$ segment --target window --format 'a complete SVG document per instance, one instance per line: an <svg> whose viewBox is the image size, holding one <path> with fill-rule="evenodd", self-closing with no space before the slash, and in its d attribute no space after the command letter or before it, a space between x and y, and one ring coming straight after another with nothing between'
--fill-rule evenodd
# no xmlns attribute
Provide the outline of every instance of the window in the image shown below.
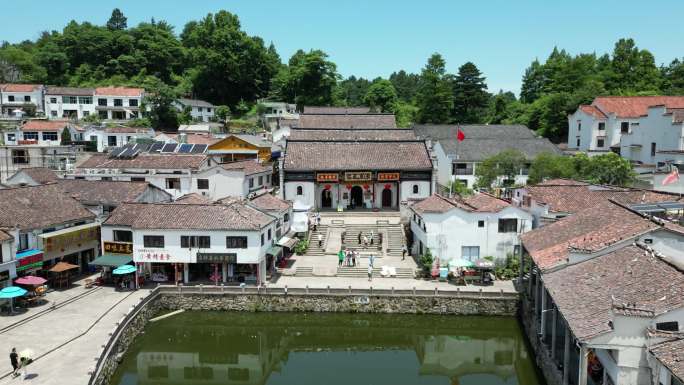
<svg viewBox="0 0 684 385"><path fill-rule="evenodd" d="M629 122L621 122L621 133L628 133L629 131Z"/></svg>
<svg viewBox="0 0 684 385"><path fill-rule="evenodd" d="M180 178L166 178L166 189L174 189L178 190L181 188L180 183Z"/></svg>
<svg viewBox="0 0 684 385"><path fill-rule="evenodd" d="M23 136L24 140L38 140L38 133L36 132L24 132Z"/></svg>
<svg viewBox="0 0 684 385"><path fill-rule="evenodd" d="M210 236L181 236L181 248L210 248Z"/></svg>
<svg viewBox="0 0 684 385"><path fill-rule="evenodd" d="M57 141L58 139L58 137L57 132L43 132L42 135L42 140L45 141Z"/></svg>
<svg viewBox="0 0 684 385"><path fill-rule="evenodd" d="M58 112L53 110L52 112L51 110L51 115L52 117L56 117L58 116Z"/></svg>
<svg viewBox="0 0 684 385"><path fill-rule="evenodd" d="M235 236L227 236L226 239L226 248L240 248L242 249L247 248L247 237Z"/></svg>
<svg viewBox="0 0 684 385"><path fill-rule="evenodd" d="M264 234L261 234L260 239L261 242L261 246L264 246L265 242L265 239Z"/></svg>
<svg viewBox="0 0 684 385"><path fill-rule="evenodd" d="M107 99L105 98L98 98L98 106L107 106Z"/></svg>
<svg viewBox="0 0 684 385"><path fill-rule="evenodd" d="M198 112L202 112L203 110L203 108L201 107L199 107L197 108Z"/></svg>
<svg viewBox="0 0 684 385"><path fill-rule="evenodd" d="M576 140L576 146L579 147L580 145L580 137L577 137Z"/></svg>
<svg viewBox="0 0 684 385"><path fill-rule="evenodd" d="M283 221L286 223L289 222L289 213L285 213L283 217Z"/></svg>
<svg viewBox="0 0 684 385"><path fill-rule="evenodd" d="M254 178L250 178L249 181L249 187L250 189L254 187Z"/></svg>
<svg viewBox="0 0 684 385"><path fill-rule="evenodd" d="M483 220L478 220L478 228L484 228L485 224L485 221Z"/></svg>
<svg viewBox="0 0 684 385"><path fill-rule="evenodd" d="M162 234L161 236L155 235L144 235L143 238L143 243L145 248L163 248L164 246L164 237Z"/></svg>
<svg viewBox="0 0 684 385"><path fill-rule="evenodd" d="M678 332L679 330L678 322L676 321L672 321L670 322L666 322L656 323L656 329L662 331L667 331Z"/></svg>
<svg viewBox="0 0 684 385"><path fill-rule="evenodd" d="M82 96L78 97L79 104L89 104L87 105L93 104L93 101L91 96Z"/></svg>
<svg viewBox="0 0 684 385"><path fill-rule="evenodd" d="M143 177L131 177L131 182L144 182L147 180Z"/></svg>
<svg viewBox="0 0 684 385"><path fill-rule="evenodd" d="M108 146L113 147L117 145L117 140L116 136L108 136L107 139Z"/></svg>
<svg viewBox="0 0 684 385"><path fill-rule="evenodd" d="M473 173L473 166L466 163L454 163L453 166L453 170L452 174L455 175L472 175Z"/></svg>
<svg viewBox="0 0 684 385"><path fill-rule="evenodd" d="M303 195L303 190L302 186L297 186L296 193L296 195L300 196Z"/></svg>
<svg viewBox="0 0 684 385"><path fill-rule="evenodd" d="M651 145L651 155L653 158L656 154L656 143L652 142Z"/></svg>
<svg viewBox="0 0 684 385"><path fill-rule="evenodd" d="M266 183L269 184L271 183L270 179L271 177L270 175L266 175Z"/></svg>
<svg viewBox="0 0 684 385"><path fill-rule="evenodd" d="M517 232L517 219L515 218L500 218L498 224L498 232L501 233L506 233Z"/></svg>
<svg viewBox="0 0 684 385"><path fill-rule="evenodd" d="M62 98L62 102L65 104L77 104L77 97L75 96L63 96Z"/></svg>
<svg viewBox="0 0 684 385"><path fill-rule="evenodd" d="M13 102L15 101L15 97L12 95L8 95L8 100L9 102Z"/></svg>
<svg viewBox="0 0 684 385"><path fill-rule="evenodd" d="M599 122L598 125L598 130L601 131L605 130L605 122Z"/></svg>
<svg viewBox="0 0 684 385"><path fill-rule="evenodd" d="M55 97L51 97L50 99L50 103L55 104L57 103L57 98Z"/></svg>
<svg viewBox="0 0 684 385"><path fill-rule="evenodd" d="M7 136L7 140L10 141L15 141L16 136L15 135L14 133L8 133Z"/></svg>
<svg viewBox="0 0 684 385"><path fill-rule="evenodd" d="M479 246L462 246L462 259L473 261L479 259Z"/></svg>
<svg viewBox="0 0 684 385"><path fill-rule="evenodd" d="M28 150L22 150L12 150L12 158L13 164L29 164L30 162Z"/></svg>
<svg viewBox="0 0 684 385"><path fill-rule="evenodd" d="M133 107L137 107L138 105L138 100L136 99L129 99L129 106Z"/></svg>
<svg viewBox="0 0 684 385"><path fill-rule="evenodd" d="M577 123L578 131L581 131L581 127L582 127L581 121L578 120Z"/></svg>
<svg viewBox="0 0 684 385"><path fill-rule="evenodd" d="M101 119L108 119L108 112L106 111L98 111L98 117Z"/></svg>
<svg viewBox="0 0 684 385"><path fill-rule="evenodd" d="M207 108L207 112L210 113L211 113L211 108Z"/></svg>
<svg viewBox="0 0 684 385"><path fill-rule="evenodd" d="M413 184L413 194L418 194L419 192L419 187L416 183L414 186Z"/></svg>
<svg viewBox="0 0 684 385"><path fill-rule="evenodd" d="M99 180L104 181L112 181L112 177L103 177Z"/></svg>
<svg viewBox="0 0 684 385"><path fill-rule="evenodd" d="M271 240L272 236L272 232L271 229L268 229L267 236L268 236L268 240Z"/></svg>
<svg viewBox="0 0 684 385"><path fill-rule="evenodd" d="M258 184L259 186L263 185L263 176L259 176L258 179Z"/></svg>
<svg viewBox="0 0 684 385"><path fill-rule="evenodd" d="M197 189L206 190L210 189L209 188L209 183L208 179L197 179Z"/></svg>
<svg viewBox="0 0 684 385"><path fill-rule="evenodd" d="M132 231L120 230L114 230L113 233L113 237L115 242L123 242L132 243Z"/></svg>
<svg viewBox="0 0 684 385"><path fill-rule="evenodd" d="M83 111L82 113L84 117L85 117L90 115L90 111Z"/></svg>
<svg viewBox="0 0 684 385"><path fill-rule="evenodd" d="M27 233L21 233L19 236L19 240L18 251L20 251L25 250L29 248L28 235Z"/></svg>
<svg viewBox="0 0 684 385"><path fill-rule="evenodd" d="M604 138L597 138L597 147L601 148L604 147Z"/></svg>
<svg viewBox="0 0 684 385"><path fill-rule="evenodd" d="M31 96L27 95L24 96L24 101L27 102L31 102Z"/></svg>
<svg viewBox="0 0 684 385"><path fill-rule="evenodd" d="M117 107L123 106L123 99L114 99L113 102L114 102L114 106L118 106Z"/></svg>

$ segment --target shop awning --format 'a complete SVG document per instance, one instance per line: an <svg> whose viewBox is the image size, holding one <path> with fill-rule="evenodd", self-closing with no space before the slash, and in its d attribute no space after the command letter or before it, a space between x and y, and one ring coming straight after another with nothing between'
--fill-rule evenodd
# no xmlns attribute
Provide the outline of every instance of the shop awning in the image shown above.
<svg viewBox="0 0 684 385"><path fill-rule="evenodd" d="M132 260L132 256L126 255L121 255L105 254L93 260L89 265L100 266L117 267L123 265L129 264Z"/></svg>
<svg viewBox="0 0 684 385"><path fill-rule="evenodd" d="M282 253L282 247L277 245L273 245L275 246L271 246L267 251L266 254L273 255L271 256L277 257L281 255Z"/></svg>
<svg viewBox="0 0 684 385"><path fill-rule="evenodd" d="M16 254L17 265L16 266L16 271L20 272L42 268L43 262L43 250L35 249L30 249L22 251Z"/></svg>
<svg viewBox="0 0 684 385"><path fill-rule="evenodd" d="M277 242L279 246L282 246L291 249L297 244L299 240L297 237L291 236L291 234L287 234L289 235L284 236Z"/></svg>
<svg viewBox="0 0 684 385"><path fill-rule="evenodd" d="M37 249L29 249L21 252L16 253L16 259L20 259L36 255L44 253L42 252L44 251Z"/></svg>

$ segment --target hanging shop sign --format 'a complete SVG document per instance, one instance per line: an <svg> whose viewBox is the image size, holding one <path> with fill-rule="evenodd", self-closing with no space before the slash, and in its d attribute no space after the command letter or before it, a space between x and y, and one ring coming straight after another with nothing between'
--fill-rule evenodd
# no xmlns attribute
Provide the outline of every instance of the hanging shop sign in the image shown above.
<svg viewBox="0 0 684 385"><path fill-rule="evenodd" d="M224 262L233 264L237 263L237 255L234 253L197 253L197 263L220 263Z"/></svg>
<svg viewBox="0 0 684 385"><path fill-rule="evenodd" d="M339 180L339 174L337 173L318 173L317 172L316 177L317 182L338 182Z"/></svg>
<svg viewBox="0 0 684 385"><path fill-rule="evenodd" d="M133 243L104 241L103 244L104 249L104 253L112 254L133 255Z"/></svg>
<svg viewBox="0 0 684 385"><path fill-rule="evenodd" d="M345 172L344 177L345 181L355 182L364 181L368 181L372 180L372 172L368 171L363 171L359 172Z"/></svg>
<svg viewBox="0 0 684 385"><path fill-rule="evenodd" d="M158 248L142 248L134 250L133 258L136 263L143 262L152 262L175 263L193 263L194 259L191 254L185 255L175 255L167 250Z"/></svg>
<svg viewBox="0 0 684 385"><path fill-rule="evenodd" d="M400 178L400 173L398 172L379 172L377 175L377 180L380 181L398 181Z"/></svg>
<svg viewBox="0 0 684 385"><path fill-rule="evenodd" d="M64 252L68 250L74 250L82 247L89 242L99 241L99 225L95 224L88 224L64 229L49 233L41 234L38 237L42 239L43 245L43 249L45 253L56 252Z"/></svg>

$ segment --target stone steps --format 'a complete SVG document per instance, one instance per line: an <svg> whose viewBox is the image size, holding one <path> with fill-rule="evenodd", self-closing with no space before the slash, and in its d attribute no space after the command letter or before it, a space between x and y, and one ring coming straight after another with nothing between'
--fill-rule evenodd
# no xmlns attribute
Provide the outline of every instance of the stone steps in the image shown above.
<svg viewBox="0 0 684 385"><path fill-rule="evenodd" d="M358 278L367 278L368 274L367 267L354 267L345 266L337 268L337 277ZM414 278L414 273L413 269L409 268L396 268L396 278L401 278L410 279ZM374 267L372 275L374 277L382 277L380 273L383 270L379 267Z"/></svg>
<svg viewBox="0 0 684 385"><path fill-rule="evenodd" d="M300 267L296 267L295 274L295 276L300 277L309 277L313 276L313 267L309 266L298 266Z"/></svg>

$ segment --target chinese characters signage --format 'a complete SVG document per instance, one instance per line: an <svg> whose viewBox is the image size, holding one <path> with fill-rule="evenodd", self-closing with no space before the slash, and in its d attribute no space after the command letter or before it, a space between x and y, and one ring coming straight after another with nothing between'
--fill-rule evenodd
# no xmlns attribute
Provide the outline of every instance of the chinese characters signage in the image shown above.
<svg viewBox="0 0 684 385"><path fill-rule="evenodd" d="M142 248L134 250L133 258L136 263L148 262L171 263L194 263L194 259L190 253L183 255L178 255L165 249L157 248Z"/></svg>
<svg viewBox="0 0 684 385"><path fill-rule="evenodd" d="M117 254L132 255L133 253L133 245L130 243L120 242L116 242L104 241L103 244L105 253L113 254Z"/></svg>
<svg viewBox="0 0 684 385"><path fill-rule="evenodd" d="M54 252L63 252L66 250L80 248L86 243L99 240L99 227L95 226L92 227L84 228L56 235L50 236L49 233L41 235L43 237L44 249L45 253Z"/></svg>
<svg viewBox="0 0 684 385"><path fill-rule="evenodd" d="M377 180L380 181L398 181L400 178L400 173L398 172L379 172L377 175Z"/></svg>
<svg viewBox="0 0 684 385"><path fill-rule="evenodd" d="M197 253L197 263L220 263L224 262L231 263L237 263L237 255L234 253L229 253L225 254L219 253Z"/></svg>
<svg viewBox="0 0 684 385"><path fill-rule="evenodd" d="M316 178L317 182L338 182L339 178L338 173L317 173Z"/></svg>
<svg viewBox="0 0 684 385"><path fill-rule="evenodd" d="M368 171L363 171L365 172L345 172L344 177L345 181L368 181L372 180L372 172Z"/></svg>

